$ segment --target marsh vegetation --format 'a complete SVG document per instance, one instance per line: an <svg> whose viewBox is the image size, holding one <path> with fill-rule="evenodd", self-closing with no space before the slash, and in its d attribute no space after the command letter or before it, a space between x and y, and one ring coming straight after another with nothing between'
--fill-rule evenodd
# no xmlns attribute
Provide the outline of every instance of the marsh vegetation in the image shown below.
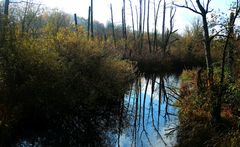
<svg viewBox="0 0 240 147"><path fill-rule="evenodd" d="M89 1L88 18L84 18L58 10L46 8L32 0L22 1L12 1L6 0L0 2L0 146L191 146L195 145L204 146L236 146L240 144L239 132L240 126L240 79L240 68L239 64L240 42L239 26L240 0L233 0L228 12L220 13L211 8L212 0L185 0L182 4L178 1L155 0L123 1L122 10L122 21L120 25L115 23L114 10L110 4L109 13L112 19L105 25L94 19L94 0ZM199 16L180 34L173 24L178 23L174 21L178 9L186 9ZM126 16L129 11L132 23L127 25ZM130 9L125 8L128 4Z"/></svg>

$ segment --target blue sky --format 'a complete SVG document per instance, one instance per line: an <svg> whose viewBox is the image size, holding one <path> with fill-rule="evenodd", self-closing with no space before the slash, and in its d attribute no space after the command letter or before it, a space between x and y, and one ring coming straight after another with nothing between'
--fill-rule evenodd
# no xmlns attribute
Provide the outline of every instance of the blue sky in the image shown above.
<svg viewBox="0 0 240 147"><path fill-rule="evenodd" d="M57 8L71 14L77 13L78 16L87 18L88 14L88 7L90 4L90 0L38 0L42 3L47 6L51 8ZM121 22L121 14L122 0L94 0L94 19L99 21L103 23L106 23L109 19L110 21L110 4L111 2L113 6L114 18L114 22L120 24ZM177 11L175 18L175 29L177 29L181 32L184 30L186 25L190 25L193 20L193 19L197 17L198 16L188 10L178 8ZM210 7L214 9L215 10L219 10L223 12L227 13L228 9L230 5L233 0L212 0ZM126 13L127 25L131 25L131 17L130 13L129 0L126 0ZM161 19L162 11L160 8L159 17L159 21L158 26L161 26ZM132 0L133 4L133 6L138 5L138 0ZM152 0L151 4L152 8L150 13L153 13L153 1L155 0ZM183 2L185 0L176 0L178 4L179 3ZM149 23L153 24L153 16ZM169 1L171 0L166 0ZM134 12L135 14L135 9Z"/></svg>

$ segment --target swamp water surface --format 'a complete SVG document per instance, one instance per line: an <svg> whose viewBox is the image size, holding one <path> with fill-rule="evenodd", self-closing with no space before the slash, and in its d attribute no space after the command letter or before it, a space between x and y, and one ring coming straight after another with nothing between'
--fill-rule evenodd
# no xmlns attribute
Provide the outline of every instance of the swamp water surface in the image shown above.
<svg viewBox="0 0 240 147"><path fill-rule="evenodd" d="M153 76L151 77L141 77L135 81L135 82L132 86L131 90L125 97L125 103L127 114L129 118L130 122L130 126L123 130L119 138L117 145L125 147L130 146L151 146L155 147L166 146L174 146L176 143L176 133L175 129L178 124L177 109L173 105L177 98L177 92L176 88L179 87L178 82L178 77L174 76L170 76L160 77Z"/></svg>
<svg viewBox="0 0 240 147"><path fill-rule="evenodd" d="M177 110L173 105L178 98L178 94L177 87L179 87L178 76L170 75L172 76L162 76L162 77L153 75L146 77L142 76L136 79L134 83L130 85L130 90L126 93L123 99L112 101L103 101L94 103L90 109L89 106L79 108L81 113L69 115L63 115L60 121L55 122L55 125L50 126L46 129L35 132L29 131L25 128L21 137L19 137L17 143L13 146L25 147L32 146L36 147L49 146L114 146L128 147L130 146L137 147L157 147L174 146L177 141L177 133L175 130L178 124ZM29 128L30 131L33 128Z"/></svg>

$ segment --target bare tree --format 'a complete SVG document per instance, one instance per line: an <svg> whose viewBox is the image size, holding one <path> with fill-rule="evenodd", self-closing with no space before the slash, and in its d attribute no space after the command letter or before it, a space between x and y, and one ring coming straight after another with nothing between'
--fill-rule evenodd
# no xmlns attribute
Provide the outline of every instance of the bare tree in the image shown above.
<svg viewBox="0 0 240 147"><path fill-rule="evenodd" d="M165 26L166 20L165 22L166 16L166 0L164 0L163 3L163 14L162 27L162 41L165 45L164 41L165 43ZM163 52L165 53L165 48Z"/></svg>
<svg viewBox="0 0 240 147"><path fill-rule="evenodd" d="M148 38L149 50L150 54L152 52L151 45L151 41L149 29L150 25L149 24L150 10L150 0L148 0L148 5L147 12L148 10L147 15L147 34Z"/></svg>
<svg viewBox="0 0 240 147"><path fill-rule="evenodd" d="M112 34L114 42L114 45L116 49L116 44L115 31L114 26L113 15L112 4L110 4L111 17L112 27Z"/></svg>
<svg viewBox="0 0 240 147"><path fill-rule="evenodd" d="M235 10L235 12L231 12L230 16L230 20L228 26L228 30L227 39L224 48L222 59L222 64L221 81L221 86L224 82L224 75L226 55L227 53L228 52L228 63L230 71L231 82L234 82L234 72L233 74L234 66L234 53L233 49L234 33L234 26L237 18L240 14L240 0L236 0L234 8ZM228 48L228 51L227 50Z"/></svg>
<svg viewBox="0 0 240 147"><path fill-rule="evenodd" d="M228 63L230 71L230 78L231 82L234 82L234 77L233 70L234 66L233 68L234 62L234 57L233 53L234 54L233 52L234 48L233 50L234 46L233 44L234 38L234 26L235 16L233 15L236 15L232 12L231 14L230 12L230 16L229 29L229 38L230 36L229 42L228 57Z"/></svg>
<svg viewBox="0 0 240 147"><path fill-rule="evenodd" d="M7 17L9 13L9 7L10 1L9 0L5 0L4 7L4 13Z"/></svg>
<svg viewBox="0 0 240 147"><path fill-rule="evenodd" d="M141 37L142 31L142 0L139 0L139 28L138 32L139 30L138 34L139 32L138 36Z"/></svg>
<svg viewBox="0 0 240 147"><path fill-rule="evenodd" d="M174 30L174 19L176 12L176 7L175 9L172 5L170 8L169 19L170 17L169 21L169 25L170 25L166 32L164 32L163 37L164 35L163 40L163 53L165 54L168 48L170 48L170 46L174 41L175 43L176 39L174 40L170 40L172 36L177 30Z"/></svg>
<svg viewBox="0 0 240 147"><path fill-rule="evenodd" d="M162 0L159 0L158 2L157 9L156 11L155 4L155 0L154 1L154 44L153 42L154 46L154 50L157 51L157 27L158 17L160 6Z"/></svg>
<svg viewBox="0 0 240 147"><path fill-rule="evenodd" d="M137 6L135 4L136 16L137 28L136 27L138 34L139 32L139 18Z"/></svg>
<svg viewBox="0 0 240 147"><path fill-rule="evenodd" d="M207 0L206 4L205 6L204 1L202 2L199 1L201 0L196 0L195 5L194 2L191 0L185 0L185 5L181 5L175 4L177 6L183 8L185 8L201 16L203 24L204 36L205 55L205 57L206 63L208 75L208 82L210 87L212 86L213 82L213 68L212 63L211 48L210 43L211 45L211 40L213 39L209 34L209 30L207 18L207 14L213 11L211 10L209 10L209 5L211 1L212 0Z"/></svg>
<svg viewBox="0 0 240 147"><path fill-rule="evenodd" d="M126 7L125 0L123 0L122 15L122 30L124 41L124 46L126 52L127 46L127 36L126 21Z"/></svg>
<svg viewBox="0 0 240 147"><path fill-rule="evenodd" d="M24 1L11 1L5 2L5 16L10 15L9 12L9 5L12 5L14 11L11 11L11 17L14 17L15 21L15 25L19 25L19 27L21 30L21 35L23 35L23 33L31 31L31 33L37 32L37 31L36 27L39 26L38 21L40 17L39 17L41 10L41 4L37 3L34 3L33 0L28 0ZM8 19L5 19L5 27L7 24ZM6 16L5 18L7 18Z"/></svg>
<svg viewBox="0 0 240 147"><path fill-rule="evenodd" d="M88 40L90 35L90 31L91 17L91 6L89 6L88 13Z"/></svg>
<svg viewBox="0 0 240 147"><path fill-rule="evenodd" d="M185 5L181 5L175 4L177 6L183 8L185 8L201 16L203 25L204 37L204 41L205 57L207 69L208 76L207 77L207 81L209 88L209 97L210 97L213 109L212 114L213 120L214 122L218 122L220 119L220 112L218 112L219 109L217 103L218 103L217 100L219 99L215 99L211 90L213 90L213 69L211 51L211 42L213 38L214 37L210 37L209 32L209 28L207 18L207 14L213 11L211 10L209 10L209 5L211 1L212 0L206 0L206 2L204 1L196 0L195 4L192 0L185 0Z"/></svg>
<svg viewBox="0 0 240 147"><path fill-rule="evenodd" d="M240 14L240 0L236 0L235 12L232 12L230 15L230 20L228 25L227 36L223 51L222 59L221 76L220 85L221 85L219 89L219 94L216 104L217 102L217 109L216 111L218 114L220 118L221 105L221 101L223 93L224 85L224 81L225 75L224 70L225 72L226 57L227 51L229 44L229 42L233 41L234 37L234 26L237 18ZM233 52L232 48L229 48L229 64L231 73L229 74L232 74L233 70L234 58L232 52Z"/></svg>
<svg viewBox="0 0 240 147"><path fill-rule="evenodd" d="M7 24L8 19L6 18L8 18L9 10L9 0L5 0L4 5L3 14L4 15L0 14L1 18L0 16L0 26L1 24L0 28L1 26L0 30L1 28L0 32L1 30L0 34L1 32L0 36L1 34L0 38L1 44L0 46L2 46L5 39L5 36L6 32L5 27Z"/></svg>
<svg viewBox="0 0 240 147"><path fill-rule="evenodd" d="M127 38L126 29L126 9L125 0L123 0L122 14L122 30L123 38L126 39Z"/></svg>
<svg viewBox="0 0 240 147"><path fill-rule="evenodd" d="M136 39L135 31L134 18L133 12L132 1L130 0L129 1L131 11L132 21L132 28L134 40Z"/></svg>
<svg viewBox="0 0 240 147"><path fill-rule="evenodd" d="M74 17L74 21L76 28L78 24L77 21L77 14L75 12Z"/></svg>
<svg viewBox="0 0 240 147"><path fill-rule="evenodd" d="M91 0L91 38L94 39L93 26L93 22L94 24L93 19L93 0Z"/></svg>
<svg viewBox="0 0 240 147"><path fill-rule="evenodd" d="M144 7L143 10L143 18L142 27L141 40L141 50L143 48L143 44L144 40L143 37L144 39L145 27L145 22L146 16L145 18L146 14L146 0L144 0L143 7Z"/></svg>
<svg viewBox="0 0 240 147"><path fill-rule="evenodd" d="M224 48L222 59L221 82L220 80L221 85L219 89L218 95L215 98L212 92L213 90L213 69L211 51L211 42L214 37L218 35L219 31L218 33L211 36L209 34L209 30L207 18L207 14L213 11L209 9L209 5L211 1L212 0L201 1L200 3L200 0L196 0L196 4L191 0L185 0L185 5L182 5L174 4L179 7L188 9L197 14L201 16L203 25L204 37L205 56L207 69L208 76L207 81L209 88L209 96L210 96L213 109L211 113L212 113L212 117L214 122L218 122L220 121L221 105L221 100L223 88L224 78L225 61L226 59L227 49L230 41L233 34L233 27L236 19L239 14L240 9L239 8L239 0L236 0L237 5L235 11L236 9L235 14L231 14L229 25L227 33L227 36Z"/></svg>

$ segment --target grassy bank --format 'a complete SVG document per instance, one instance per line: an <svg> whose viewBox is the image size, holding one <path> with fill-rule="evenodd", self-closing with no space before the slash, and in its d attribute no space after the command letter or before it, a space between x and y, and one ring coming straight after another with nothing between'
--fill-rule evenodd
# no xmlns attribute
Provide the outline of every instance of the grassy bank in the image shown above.
<svg viewBox="0 0 240 147"><path fill-rule="evenodd" d="M180 120L180 124L178 132L178 146L232 146L234 147L240 145L240 135L239 130L240 126L239 105L239 80L233 84L229 84L229 81L226 81L226 89L221 110L221 122L217 124L213 123L212 122L211 114L212 108L209 97L207 97L207 91L203 89L198 89L198 85L197 81L198 77L197 70L193 71L184 71L181 76L181 92L182 98L178 105L180 107L179 116ZM216 84L219 79L218 77L214 77ZM216 69L215 72L219 72Z"/></svg>

